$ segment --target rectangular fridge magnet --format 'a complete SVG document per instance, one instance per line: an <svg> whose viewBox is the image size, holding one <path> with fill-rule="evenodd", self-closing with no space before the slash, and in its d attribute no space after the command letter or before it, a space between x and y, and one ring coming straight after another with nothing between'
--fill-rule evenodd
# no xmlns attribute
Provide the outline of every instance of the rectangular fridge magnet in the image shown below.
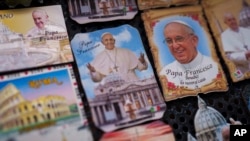
<svg viewBox="0 0 250 141"><path fill-rule="evenodd" d="M94 22L101 22L119 20L128 20L134 18L138 11L137 8L136 0L68 0L69 12L71 19L72 19L78 23L81 24L89 23Z"/></svg>
<svg viewBox="0 0 250 141"><path fill-rule="evenodd" d="M54 5L50 6L28 8L14 9L4 10L0 10L0 72L4 72L23 69L32 68L54 64L58 64L65 63L73 61L73 57L69 42L68 35L63 14L62 9L60 5Z"/></svg>
<svg viewBox="0 0 250 141"><path fill-rule="evenodd" d="M137 0L138 6L139 9L141 10L145 10L157 8L164 8L172 6L189 5L195 5L199 3L199 0Z"/></svg>
<svg viewBox="0 0 250 141"><path fill-rule="evenodd" d="M218 45L219 50L224 62L229 70L230 76L233 82L238 82L250 78L250 42L249 38L250 34L250 17L249 13L250 9L250 0L240 0L236 1L232 0L218 0L220 1L212 0L210 1L206 0L202 2L202 6L204 7L206 15L214 37Z"/></svg>
<svg viewBox="0 0 250 141"><path fill-rule="evenodd" d="M206 21L203 17L201 6L188 6L186 7L151 10L147 11L142 14L142 17L149 42L151 51L154 59L154 63L157 71L166 101L188 96L194 96L200 93L205 93L217 91L225 91L228 89L227 85L227 81L216 54L215 47L208 30Z"/></svg>
<svg viewBox="0 0 250 141"><path fill-rule="evenodd" d="M78 87L71 64L64 65L24 71L23 72L8 74L1 76L0 77L0 141L7 141L11 140L20 141L57 141L68 140L81 141L83 138L89 141L93 141L92 135L88 127L88 124Z"/></svg>
<svg viewBox="0 0 250 141"><path fill-rule="evenodd" d="M165 110L166 106L153 72L152 67L147 57L138 30L129 25L123 25L113 28L108 28L87 33L79 33L75 35L71 42L71 44L81 78L82 85L85 91L91 111L92 117L94 122L97 127L105 132L109 132L117 129L135 125L147 121L161 118Z"/></svg>

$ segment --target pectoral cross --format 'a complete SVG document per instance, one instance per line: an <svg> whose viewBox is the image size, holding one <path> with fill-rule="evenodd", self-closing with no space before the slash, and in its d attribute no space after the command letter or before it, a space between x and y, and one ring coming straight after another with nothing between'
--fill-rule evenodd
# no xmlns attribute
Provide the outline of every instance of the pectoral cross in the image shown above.
<svg viewBox="0 0 250 141"><path fill-rule="evenodd" d="M118 72L118 68L120 68L116 65L112 68L116 70L116 72Z"/></svg>

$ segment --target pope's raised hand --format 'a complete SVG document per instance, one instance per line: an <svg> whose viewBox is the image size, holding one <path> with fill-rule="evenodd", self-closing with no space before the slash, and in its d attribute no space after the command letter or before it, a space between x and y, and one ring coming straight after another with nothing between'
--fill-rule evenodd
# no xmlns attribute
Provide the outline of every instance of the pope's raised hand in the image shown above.
<svg viewBox="0 0 250 141"><path fill-rule="evenodd" d="M96 71L94 67L89 63L86 65L90 72L95 72Z"/></svg>
<svg viewBox="0 0 250 141"><path fill-rule="evenodd" d="M144 54L142 53L140 53L139 61L143 64L145 63L145 61Z"/></svg>

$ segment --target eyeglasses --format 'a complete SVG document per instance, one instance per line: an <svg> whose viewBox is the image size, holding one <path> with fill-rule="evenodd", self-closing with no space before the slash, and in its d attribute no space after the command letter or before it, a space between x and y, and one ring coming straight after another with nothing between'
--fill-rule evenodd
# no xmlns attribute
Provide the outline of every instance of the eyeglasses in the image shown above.
<svg viewBox="0 0 250 141"><path fill-rule="evenodd" d="M172 46L174 41L176 44L180 44L184 42L186 40L194 34L191 34L191 33L186 36L187 37L181 36L177 36L173 39L169 38L167 38L163 41L166 42L168 46Z"/></svg>
<svg viewBox="0 0 250 141"><path fill-rule="evenodd" d="M106 42L109 41L114 41L114 39L113 38L107 38L109 39L104 39L102 40Z"/></svg>

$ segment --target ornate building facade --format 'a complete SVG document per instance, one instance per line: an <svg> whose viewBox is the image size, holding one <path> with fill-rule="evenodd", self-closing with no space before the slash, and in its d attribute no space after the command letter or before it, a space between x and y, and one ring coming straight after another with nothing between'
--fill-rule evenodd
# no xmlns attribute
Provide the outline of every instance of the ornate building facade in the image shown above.
<svg viewBox="0 0 250 141"><path fill-rule="evenodd" d="M20 44L21 46L23 43L23 35L18 33L13 32L5 25L0 21L0 50L4 49L21 48Z"/></svg>
<svg viewBox="0 0 250 141"><path fill-rule="evenodd" d="M148 118L154 118L156 113L160 112L164 112L166 106L163 98L156 81L154 77L132 82L126 82L117 75L111 74L105 78L104 84L100 84L94 89L95 94L95 98L89 102L94 122L100 126L110 124L114 124L114 122L116 126L127 124L131 121L143 119Z"/></svg>
<svg viewBox="0 0 250 141"><path fill-rule="evenodd" d="M104 8L103 3L105 3L105 7L107 7L108 11L112 12L113 13L118 13L123 11L125 6L127 11L133 10L137 10L135 0L68 0L69 10L71 14L72 17L83 16L88 16L102 13Z"/></svg>
<svg viewBox="0 0 250 141"><path fill-rule="evenodd" d="M7 131L13 129L20 129L24 127L27 127L32 124L33 125L45 122L54 119L67 116L70 115L70 111L65 98L64 97L52 95L48 96L40 97L32 101L27 100L22 96L20 92L14 85L10 83L10 84L6 85L0 92L0 129L4 131Z"/></svg>

